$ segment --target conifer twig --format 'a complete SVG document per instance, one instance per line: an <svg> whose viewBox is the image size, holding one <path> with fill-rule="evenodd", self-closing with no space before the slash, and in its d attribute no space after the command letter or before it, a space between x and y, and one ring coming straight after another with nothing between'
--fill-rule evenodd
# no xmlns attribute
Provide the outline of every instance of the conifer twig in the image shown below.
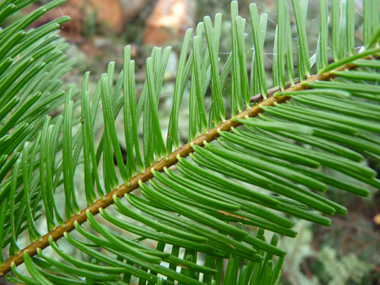
<svg viewBox="0 0 380 285"><path fill-rule="evenodd" d="M152 169L156 171L161 172L178 162L177 155L185 157L194 151L190 144L204 146L204 141L211 142L219 137L218 131L229 131L233 128L238 127L242 123L229 119L210 130L207 134L203 134L194 139L194 140L179 148L165 158L158 161L146 169L129 180L129 185L123 184L106 195L103 200L99 199L76 215L67 220L64 227L59 226L25 248L18 253L6 260L4 264L0 269L0 277L11 271L11 265L13 262L17 266L24 263L23 254L26 250L32 258L36 254L38 248L43 249L49 246L49 237L51 236L55 242L63 236L65 232L70 232L75 229L74 222L76 221L81 224L87 221L86 211L88 210L94 215L98 214L100 207L104 209L113 204L114 205L113 194L120 198L125 194L131 192L139 187L139 181L145 182L153 178ZM264 111L258 106L272 106L276 103L284 103L292 97L286 96L273 97L273 94L281 90L277 87L267 90L268 98L260 103L238 114L235 118L243 119L247 116L253 118ZM337 76L329 72L323 74L311 76L303 82L323 81L327 81ZM284 90L284 92L298 91L310 88L300 83L299 83ZM348 64L333 70L336 71L351 70L358 67L352 64ZM362 59L373 59L370 57L366 57Z"/></svg>

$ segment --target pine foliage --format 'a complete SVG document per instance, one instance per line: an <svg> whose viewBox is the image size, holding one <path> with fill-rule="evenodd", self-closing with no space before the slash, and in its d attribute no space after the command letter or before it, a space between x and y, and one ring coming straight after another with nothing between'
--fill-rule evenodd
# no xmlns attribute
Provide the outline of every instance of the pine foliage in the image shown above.
<svg viewBox="0 0 380 285"><path fill-rule="evenodd" d="M318 260L324 264L324 268L330 278L328 285L342 285L346 284L350 281L360 284L364 276L370 272L373 267L371 264L361 261L352 253L344 256L340 259L337 258L337 252L332 248L328 247L324 247L318 254Z"/></svg>
<svg viewBox="0 0 380 285"><path fill-rule="evenodd" d="M114 85L115 64L111 62L92 95L89 89L89 73L85 74L81 90L77 92L71 85L66 92L60 91L60 77L74 65L61 53L67 46L54 30L69 18L63 17L34 30L26 30L33 20L65 1L54 0L0 31L0 123L0 225L0 244L9 254L7 261L0 255L1 272L10 281L20 284L128 284L137 277L139 284L224 284L234 285L277 284L286 252L277 247L279 236L297 237L292 217L327 226L332 224L328 216L347 214L345 207L325 198L322 194L330 187L365 197L369 194L368 186L380 189L377 173L362 163L368 156L380 162L380 92L379 3L375 0L364 0L363 23L363 45L358 54L355 50L354 1L331 1L331 35L329 35L327 2L320 0L320 32L316 54L309 59L309 45L305 26L308 1L292 0L297 32L297 57L293 59L293 47L288 3L284 0L278 2L273 68L274 88L268 89L265 75L263 49L265 38L267 14L259 15L256 4L249 5L250 21L239 16L237 0L231 3L231 29L232 51L220 74L218 57L223 14L216 14L214 21L208 16L193 30L187 30L179 60L167 137L163 137L158 114L158 104L170 50L155 47L146 62L146 80L140 98L136 98L135 67L130 46L125 47L123 69ZM185 88L190 81L189 143L181 146L179 142L179 114ZM0 4L0 22L34 1L30 0L3 0ZM115 117L123 115L127 157L124 163L116 131ZM73 180L81 163L84 167L84 194L77 197ZM104 131L100 143L95 145L93 125L98 115L103 117ZM325 174L322 168L331 168L361 183L350 183ZM86 257L81 260L73 257L59 247L64 240ZM139 236L133 240L112 232L104 223ZM246 37L253 37L253 62L247 62ZM232 85L231 98L225 98L222 91L230 74ZM24 231L29 237L30 245L21 250L18 241ZM211 89L212 104L210 110L205 109L204 98L207 88ZM64 191L64 211L57 206L56 194ZM63 104L64 111L53 119L49 114ZM125 219L118 218L109 213L107 206L116 209ZM144 244L144 240L157 241L155 250ZM88 207L82 210L78 205L79 199L86 199ZM17 267L24 262L29 275L22 274ZM143 143L139 145L138 128L142 123ZM274 233L271 241L264 239L264 230ZM39 222L46 225L47 233L37 231ZM259 228L255 237L248 233L250 226ZM48 246L55 252L55 259L44 252ZM171 245L171 253L164 251L166 245ZM227 104L232 117L226 118ZM223 260L228 260L227 269L223 269ZM330 54L335 62L328 63ZM331 50L327 45L331 37ZM241 260L246 264L240 269Z"/></svg>

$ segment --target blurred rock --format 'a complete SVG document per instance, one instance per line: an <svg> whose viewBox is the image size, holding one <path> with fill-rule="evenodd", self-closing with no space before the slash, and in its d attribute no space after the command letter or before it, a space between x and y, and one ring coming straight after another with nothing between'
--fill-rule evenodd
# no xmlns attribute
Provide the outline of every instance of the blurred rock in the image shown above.
<svg viewBox="0 0 380 285"><path fill-rule="evenodd" d="M374 221L376 225L380 225L380 214L378 214L374 216Z"/></svg>
<svg viewBox="0 0 380 285"><path fill-rule="evenodd" d="M63 16L70 16L71 20L61 25L61 36L65 37L69 41L76 42L80 42L84 40L82 33L82 15L81 11L72 7L64 5L66 6L60 6L48 12L31 24L29 27L36 28L45 24L53 20ZM22 10L26 14L28 14L41 6L37 5L32 5Z"/></svg>
<svg viewBox="0 0 380 285"><path fill-rule="evenodd" d="M183 37L188 28L194 27L194 17L196 4L196 0L159 0L152 13L147 20L146 27L144 31L143 40L145 44L149 44L161 46L168 42L169 40Z"/></svg>
<svg viewBox="0 0 380 285"><path fill-rule="evenodd" d="M67 0L65 6L73 8L81 12L82 15L88 15L92 13L96 13L96 19L98 23L105 24L109 27L112 31L117 33L122 31L125 21L123 10L121 4L119 0Z"/></svg>
<svg viewBox="0 0 380 285"><path fill-rule="evenodd" d="M124 31L126 21L136 16L147 1L148 0L69 0L64 4L48 12L30 26L35 28L40 26L62 16L71 16L71 21L62 25L62 36L66 37L67 40L73 42L81 42L85 40L85 36L93 36L93 31L97 25L102 25L108 27L112 33L119 33ZM23 10L25 14L27 14L40 7L40 5L31 5Z"/></svg>

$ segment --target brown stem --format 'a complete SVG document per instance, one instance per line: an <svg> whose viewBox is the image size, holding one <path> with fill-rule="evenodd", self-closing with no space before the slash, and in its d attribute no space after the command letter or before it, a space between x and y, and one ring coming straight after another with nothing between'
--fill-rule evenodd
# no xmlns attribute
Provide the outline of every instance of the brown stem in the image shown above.
<svg viewBox="0 0 380 285"><path fill-rule="evenodd" d="M23 253L27 250L30 256L34 256L37 252L38 248L43 249L49 246L49 237L52 236L55 242L63 236L65 232L70 232L75 229L74 222L76 221L81 224L87 221L86 211L88 210L94 215L99 214L99 208L106 208L114 203L112 196L115 195L119 198L139 187L138 181L146 182L153 177L151 169L162 172L165 166L168 168L178 162L177 155L184 157L188 156L193 150L189 142L169 155L166 160L162 159L153 164L143 172L136 175L129 181L129 186L124 184L115 189L105 196L104 200L99 199L76 215L72 217L65 222L65 227L58 226L53 230L42 237L41 241L35 241L15 255L6 260L4 264L0 269L0 277L11 271L11 264L14 262L17 266L23 263ZM234 127L241 125L241 123L230 119L220 124L209 131L208 134L202 134L191 142L195 145L204 146L204 141L210 142L219 137L218 130L225 131L229 131ZM276 97L268 96L268 98L260 103L260 105L267 106L272 106L276 103L283 103L291 98L287 96ZM257 105L238 114L236 118L254 117L263 112ZM336 76L329 72L319 75L313 75L304 81L309 82L320 80L326 81ZM299 83L285 90L286 91L297 91L309 88ZM356 68L356 66L349 64L335 70L338 71ZM268 90L267 94L272 95L279 90L277 87Z"/></svg>

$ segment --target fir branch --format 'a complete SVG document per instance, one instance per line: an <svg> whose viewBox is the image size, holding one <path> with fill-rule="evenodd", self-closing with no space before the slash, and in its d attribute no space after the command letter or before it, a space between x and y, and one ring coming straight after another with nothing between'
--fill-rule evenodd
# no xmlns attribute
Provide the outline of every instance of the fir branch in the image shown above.
<svg viewBox="0 0 380 285"><path fill-rule="evenodd" d="M70 232L75 229L75 222L82 224L87 221L87 210L93 215L98 214L100 208L104 209L114 204L113 196L121 197L131 192L139 187L139 182L145 182L153 178L152 170L163 172L165 167L168 168L178 162L177 156L185 157L194 152L192 145L204 147L204 142L211 142L218 138L220 131L230 131L242 124L232 118L208 131L208 134L202 134L192 141L179 148L166 157L158 161L149 167L143 172L136 175L129 181L129 185L123 184L106 195L103 199L99 199L76 215L67 220L64 227L59 226L25 248L15 255L9 258L0 269L0 277L11 271L11 266L13 263L17 266L24 262L24 252L28 252L31 257L37 254L37 249L43 249L49 246L49 239L51 236L55 242L63 237L65 232ZM291 98L287 96L283 96L273 97L275 93L280 91L280 87L276 87L267 90L268 98L260 103L238 114L233 118L242 119L249 117L254 117L264 112L259 106L273 106L278 103L284 103ZM334 72L338 71L351 70L358 67L353 64L347 64L338 68L331 72L311 76L302 83L299 83L284 90L284 92L291 92L304 90L310 88L304 83L318 81L328 81L337 76ZM367 56L362 59L372 59L372 57Z"/></svg>

